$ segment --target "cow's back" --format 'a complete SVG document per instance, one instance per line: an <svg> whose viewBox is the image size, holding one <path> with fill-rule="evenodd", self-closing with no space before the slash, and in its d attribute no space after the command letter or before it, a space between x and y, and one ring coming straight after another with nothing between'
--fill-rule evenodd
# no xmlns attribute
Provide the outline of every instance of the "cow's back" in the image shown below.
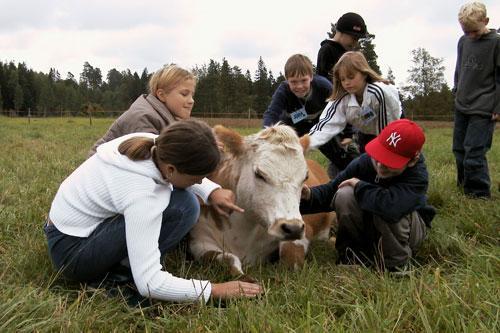
<svg viewBox="0 0 500 333"><path fill-rule="evenodd" d="M322 213L303 215L303 218L306 225L306 237L310 240L316 239L327 240L329 237L330 230L336 220L334 212L328 212L326 213ZM328 174L320 164L313 160L308 159L307 164L309 172L309 176L305 184L310 187L320 185L330 181Z"/></svg>

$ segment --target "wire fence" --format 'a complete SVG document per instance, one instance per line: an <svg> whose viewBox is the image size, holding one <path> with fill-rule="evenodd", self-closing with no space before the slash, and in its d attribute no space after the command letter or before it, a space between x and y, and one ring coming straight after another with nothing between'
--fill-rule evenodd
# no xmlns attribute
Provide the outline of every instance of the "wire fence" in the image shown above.
<svg viewBox="0 0 500 333"><path fill-rule="evenodd" d="M49 118L58 117L62 118L85 117L89 119L89 124L92 125L95 118L109 118L113 119L118 117L125 111L105 111L91 112L62 110L46 112L48 111L32 111L0 110L0 115L7 117L15 117L26 118L28 123L35 118ZM262 126L262 117L253 112L248 112L248 114L236 113L219 113L213 112L207 113L193 112L192 117L204 120L211 125L220 124L231 127L240 127L253 128ZM419 121L427 121L448 123L453 121L453 117L452 113L443 115L423 114L416 114L412 112L407 112L406 117L412 120Z"/></svg>

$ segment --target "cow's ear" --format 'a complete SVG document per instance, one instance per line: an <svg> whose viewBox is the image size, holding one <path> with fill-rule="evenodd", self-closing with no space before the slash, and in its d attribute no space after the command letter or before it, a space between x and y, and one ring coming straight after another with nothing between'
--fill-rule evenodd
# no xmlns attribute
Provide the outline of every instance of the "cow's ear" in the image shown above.
<svg viewBox="0 0 500 333"><path fill-rule="evenodd" d="M243 137L237 132L221 125L217 125L214 127L214 131L217 138L224 146L224 151L228 152L236 156L243 154L244 150L244 146Z"/></svg>
<svg viewBox="0 0 500 333"><path fill-rule="evenodd" d="M310 144L310 138L308 134L305 135L299 138L299 140L303 150L304 154L306 154L309 148Z"/></svg>

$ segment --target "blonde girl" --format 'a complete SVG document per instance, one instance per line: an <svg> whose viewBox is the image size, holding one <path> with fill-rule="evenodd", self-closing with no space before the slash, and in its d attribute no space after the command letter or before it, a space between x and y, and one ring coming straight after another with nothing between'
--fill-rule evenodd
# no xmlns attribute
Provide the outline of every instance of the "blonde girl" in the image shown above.
<svg viewBox="0 0 500 333"><path fill-rule="evenodd" d="M191 72L176 65L172 64L160 69L153 74L149 82L149 94L140 95L125 113L116 119L104 136L95 143L88 156L95 154L98 146L104 143L125 135L138 132L158 134L168 126L180 120L189 119L194 103L194 96L196 84L195 76ZM243 211L234 204L234 192L218 187L210 195L208 201L220 215L227 216L234 210ZM205 182L211 182L207 178Z"/></svg>
<svg viewBox="0 0 500 333"><path fill-rule="evenodd" d="M178 120L186 119L190 118L191 112L194 105L194 96L196 85L196 78L191 72L174 64L171 64L160 69L151 76L149 83L149 94L144 94L140 95L127 111L117 118L108 130L106 134L95 143L88 156L93 155L99 145L124 135L137 132L144 132L148 133L159 134L164 128Z"/></svg>
<svg viewBox="0 0 500 333"><path fill-rule="evenodd" d="M361 151L364 152L364 145L379 134L384 127L391 122L401 118L402 110L398 92L394 86L390 84L374 71L370 67L362 52L352 51L344 54L333 68L333 89L327 105L323 111L319 121L310 131L311 143L310 148L316 148L322 145L343 130L347 124L353 125L358 131L358 141Z"/></svg>

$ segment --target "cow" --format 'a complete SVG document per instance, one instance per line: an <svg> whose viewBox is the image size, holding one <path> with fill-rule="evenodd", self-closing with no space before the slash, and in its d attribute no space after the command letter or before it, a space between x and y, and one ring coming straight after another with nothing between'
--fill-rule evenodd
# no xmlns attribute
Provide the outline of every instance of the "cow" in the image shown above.
<svg viewBox="0 0 500 333"><path fill-rule="evenodd" d="M314 161L305 159L304 154L309 144L308 136L299 139L295 131L289 126L277 125L264 129L255 134L244 137L230 129L217 125L214 130L218 138L224 145L225 152L220 167L210 178L225 188L232 190L236 196L236 202L246 212L231 214L229 221L223 219L209 206L202 206L199 220L190 233L189 247L195 259L214 259L229 265L230 275L244 277L243 266L250 266L268 259L278 251L280 260L290 267L297 268L302 265L310 242L315 239L328 239L335 213L326 213L310 215L303 219L299 211L301 189L303 184L316 185L330 180L324 170Z"/></svg>

